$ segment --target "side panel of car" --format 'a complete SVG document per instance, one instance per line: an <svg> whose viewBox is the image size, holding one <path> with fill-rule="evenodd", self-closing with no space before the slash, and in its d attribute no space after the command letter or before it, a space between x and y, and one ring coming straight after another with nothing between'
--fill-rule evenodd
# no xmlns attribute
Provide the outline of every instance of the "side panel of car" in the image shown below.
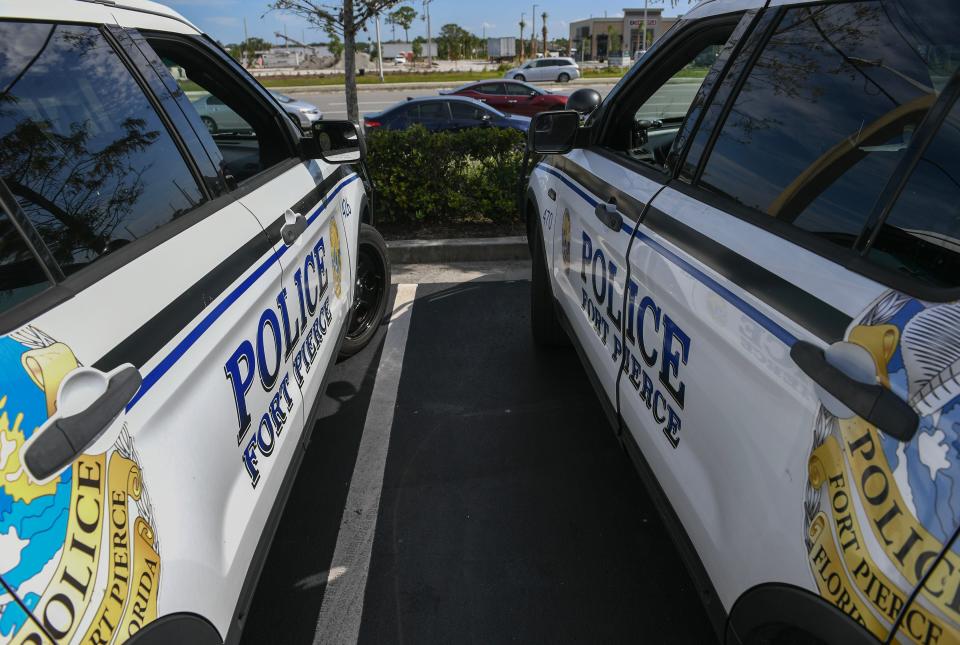
<svg viewBox="0 0 960 645"><path fill-rule="evenodd" d="M50 157L43 166L21 165L10 155L2 167L3 181L16 193L20 210L50 247L57 262L73 274L62 283L76 294L3 337L3 433L17 452L7 456L4 499L10 503L3 540L19 560L3 574L49 636L64 642L77 638L97 640L130 635L162 613L182 608L218 618L231 595L203 593L204 584L230 589L230 578L242 578L249 556L239 547L245 532L260 532L263 520L250 512L246 522L237 522L238 498L249 498L251 484L235 440L241 433L230 379L253 386L254 364L235 360L237 346L245 338L257 343L260 313L275 308L281 273L273 248L256 219L238 202L213 203L192 175L173 134L111 45L106 33L95 27L34 24L9 33L5 42L21 42L26 66L17 82L17 109L9 111L3 125L4 149L13 154L17 140L39 126L62 143L58 148L31 147L31 154ZM32 482L23 469L25 439L37 444L49 434L36 431L84 388L84 380L114 373L128 363L141 372L142 386L103 435L67 468ZM17 606L4 604L4 636L27 641L42 628L15 616ZM270 411L275 398L266 389L250 387L244 403L248 410ZM271 351L278 326L261 331L266 361L280 358ZM109 77L110 95L83 90L101 75ZM38 104L53 112L39 125L31 108ZM85 177L64 190L60 171ZM63 137L74 137L69 157L62 157ZM107 413L95 406L72 413ZM287 428L297 433L297 418L288 418ZM59 63L33 65L46 57ZM69 235L79 225L86 235ZM290 390L291 406L300 393Z"/></svg>
<svg viewBox="0 0 960 645"><path fill-rule="evenodd" d="M746 68L723 80L718 105L707 108L679 178L658 193L643 214L630 247L626 287L612 292L622 297L622 321L604 309L623 358L617 399L624 423L645 456L700 555L727 611L747 589L761 604L791 585L808 589L876 636L884 637L898 618L903 640L948 643L960 638L960 563L955 562L958 513L946 504L958 464L952 447L957 406L957 346L955 184L941 180L954 168L956 116L945 117L960 90L952 57L915 58L910 51L952 51L952 31L907 35L909 20L877 2L855 2L772 12L755 37L762 47L742 53ZM893 413L865 419L837 399L878 383L896 395L885 399L899 414L919 416L918 437L891 422ZM650 197L636 193L636 181L593 163L598 188L564 195L591 207L618 189L640 209ZM577 217L554 251L554 290L571 320L561 256L564 243L590 231ZM796 626L826 637L836 616L807 602ZM821 368L845 374L845 387L815 385ZM584 263L583 283L608 280L611 270ZM625 152L643 165L659 159L644 146L630 145ZM944 118L944 142L920 156L940 122ZM933 572L917 603L907 601L925 570ZM665 133L666 125L644 123L642 142ZM879 48L887 64L866 74L859 62L879 59ZM942 20L957 9L942 3L926 8ZM604 357L585 349L595 371L602 372ZM538 200L558 182L534 182ZM820 357L814 367L797 357L807 350ZM683 135L671 154L680 153L692 142ZM913 184L898 181L917 166ZM574 151L566 159L582 159L592 152ZM904 205L887 206L902 191ZM632 161L618 161L620 170L636 167ZM832 46L810 47L822 37ZM633 329L637 344L623 339ZM790 74L802 62L804 75Z"/></svg>

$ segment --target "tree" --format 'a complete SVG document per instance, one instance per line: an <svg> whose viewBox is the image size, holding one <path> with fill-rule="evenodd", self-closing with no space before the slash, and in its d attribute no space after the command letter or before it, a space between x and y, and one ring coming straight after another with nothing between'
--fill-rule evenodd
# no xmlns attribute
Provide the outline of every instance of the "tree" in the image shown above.
<svg viewBox="0 0 960 645"><path fill-rule="evenodd" d="M328 33L328 41L326 45L331 54L336 60L340 60L344 51L344 46L340 38L336 33L332 31Z"/></svg>
<svg viewBox="0 0 960 645"><path fill-rule="evenodd" d="M387 22L402 28L404 32L404 42L409 42L408 32L417 16L416 10L409 6L402 6L388 14Z"/></svg>
<svg viewBox="0 0 960 645"><path fill-rule="evenodd" d="M439 57L451 60L456 60L461 57L468 47L473 36L459 25L453 23L449 23L442 26L439 35L436 39Z"/></svg>
<svg viewBox="0 0 960 645"><path fill-rule="evenodd" d="M522 63L523 57L523 52L524 44L523 35L526 25L525 21L521 18L519 22L520 32L520 36L517 50L519 53L519 59Z"/></svg>
<svg viewBox="0 0 960 645"><path fill-rule="evenodd" d="M548 17L548 13L544 11L541 15L542 23L542 32L543 54L546 57L548 54L547 41L548 31L546 22Z"/></svg>
<svg viewBox="0 0 960 645"><path fill-rule="evenodd" d="M343 45L345 80L345 92L348 119L354 122L359 122L359 111L356 76L356 36L366 23L380 13L398 4L399 0L327 0L275 0L268 5L268 9L296 15L331 35L343 38Z"/></svg>
<svg viewBox="0 0 960 645"><path fill-rule="evenodd" d="M423 44L427 41L422 37L417 36L412 42L412 51L415 58L421 58L423 51Z"/></svg>

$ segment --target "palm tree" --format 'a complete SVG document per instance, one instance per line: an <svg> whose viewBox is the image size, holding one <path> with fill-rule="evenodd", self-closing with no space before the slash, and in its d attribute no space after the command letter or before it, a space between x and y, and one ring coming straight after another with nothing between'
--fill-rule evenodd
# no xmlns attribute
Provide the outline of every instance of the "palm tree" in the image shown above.
<svg viewBox="0 0 960 645"><path fill-rule="evenodd" d="M526 24L522 17L519 22L520 32L519 44L518 49L519 55L519 59L522 63L523 57L523 35Z"/></svg>
<svg viewBox="0 0 960 645"><path fill-rule="evenodd" d="M548 15L546 11L541 14L542 24L542 31L543 53L544 57L548 56L547 45L547 37L548 33L546 21L547 21Z"/></svg>

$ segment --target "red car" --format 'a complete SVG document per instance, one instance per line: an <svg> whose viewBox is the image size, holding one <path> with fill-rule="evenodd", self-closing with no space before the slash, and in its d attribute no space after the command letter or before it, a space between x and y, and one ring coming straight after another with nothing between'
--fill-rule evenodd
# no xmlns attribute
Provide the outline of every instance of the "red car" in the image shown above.
<svg viewBox="0 0 960 645"><path fill-rule="evenodd" d="M565 108L568 96L560 94L555 94L524 82L509 80L498 80L496 81L483 81L469 84L454 90L441 92L441 94L450 94L470 97L485 103L503 112L527 116L532 116L540 112L554 110L561 110Z"/></svg>

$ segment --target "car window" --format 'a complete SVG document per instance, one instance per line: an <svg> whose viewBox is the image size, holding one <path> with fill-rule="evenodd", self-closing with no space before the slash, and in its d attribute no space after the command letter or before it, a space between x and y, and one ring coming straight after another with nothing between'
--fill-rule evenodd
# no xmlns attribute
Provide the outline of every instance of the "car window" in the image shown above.
<svg viewBox="0 0 960 645"><path fill-rule="evenodd" d="M507 95L518 96L529 96L532 91L539 92L530 87L521 84L511 83L506 85Z"/></svg>
<svg viewBox="0 0 960 645"><path fill-rule="evenodd" d="M937 136L924 152L868 251L868 259L910 278L937 287L960 287L960 182L960 158L957 153L960 148L960 102L954 107L942 126Z"/></svg>
<svg viewBox="0 0 960 645"><path fill-rule="evenodd" d="M0 103L0 175L65 272L76 270L168 223L201 203L205 199L179 150L146 96L98 29L85 26L0 22L0 38L6 45L0 58Z"/></svg>
<svg viewBox="0 0 960 645"><path fill-rule="evenodd" d="M610 115L605 118L608 124L603 136L604 147L663 172L668 170L667 159L681 125L698 93L707 73L736 27L734 22L726 22L693 33L688 39L678 42L676 51L665 58L665 62L644 75L639 76L617 97Z"/></svg>
<svg viewBox="0 0 960 645"><path fill-rule="evenodd" d="M489 95L500 95L504 94L503 83L487 83L476 86L475 91L482 94Z"/></svg>
<svg viewBox="0 0 960 645"><path fill-rule="evenodd" d="M445 102L441 101L434 101L430 102L425 102L420 104L420 118L425 119L444 120L448 118L448 115Z"/></svg>
<svg viewBox="0 0 960 645"><path fill-rule="evenodd" d="M244 83L226 70L201 46L187 39L164 35L147 34L147 41L164 65L173 71L176 82L188 97L198 119L208 131L222 157L220 161L225 175L240 183L292 156L285 134L276 120L276 113L265 104L252 98Z"/></svg>
<svg viewBox="0 0 960 645"><path fill-rule="evenodd" d="M474 120L479 121L485 112L477 106L462 102L451 102L450 105L453 119L458 120Z"/></svg>
<svg viewBox="0 0 960 645"><path fill-rule="evenodd" d="M4 312L26 299L42 291L50 285L39 262L29 249L26 243L5 212L0 211L0 313Z"/></svg>
<svg viewBox="0 0 960 645"><path fill-rule="evenodd" d="M720 131L704 169L700 184L745 206L809 232L843 247L851 248L886 182L902 159L916 129L956 66L960 36L953 30L931 29L930 20L905 19L896 9L896 3L858 2L796 8L785 12L745 80ZM945 3L936 20L955 24L959 14Z"/></svg>

